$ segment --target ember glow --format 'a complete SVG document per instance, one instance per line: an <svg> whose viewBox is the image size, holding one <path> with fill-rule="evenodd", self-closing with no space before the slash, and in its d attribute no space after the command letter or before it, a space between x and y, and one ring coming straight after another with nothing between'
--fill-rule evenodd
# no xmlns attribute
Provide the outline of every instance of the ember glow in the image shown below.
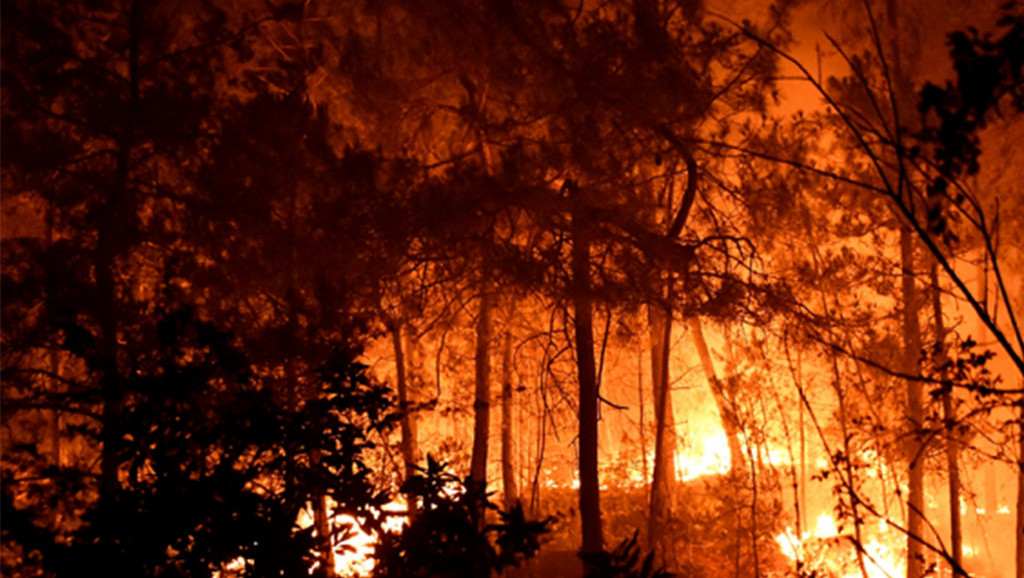
<svg viewBox="0 0 1024 578"><path fill-rule="evenodd" d="M339 576L349 576L356 577L371 576L375 565L373 559L377 538L374 532L367 532L357 518L347 514L339 514L330 518L330 525L337 536L332 542L334 572ZM384 506L383 512L393 512L394 514L385 516L383 527L386 532L400 532L408 523L407 517L404 513L407 509L404 502L396 500ZM313 515L311 509L304 509L296 523L301 528L306 529L313 525ZM309 569L311 574L318 568L319 562Z"/></svg>
<svg viewBox="0 0 1024 578"><path fill-rule="evenodd" d="M818 516L814 530L796 537L792 528L787 527L785 532L777 536L776 540L784 554L795 563L799 563L803 571L829 576L840 576L844 578L854 578L863 576L857 554L855 539L851 531L840 532L837 522L828 514L824 513ZM905 575L905 550L899 533L891 530L887 524L881 522L863 544L864 570L869 578L893 578Z"/></svg>
<svg viewBox="0 0 1024 578"><path fill-rule="evenodd" d="M676 455L676 470L678 478L686 483L702 476L727 473L730 469L731 465L727 438L724 433L699 438L693 445L684 446Z"/></svg>

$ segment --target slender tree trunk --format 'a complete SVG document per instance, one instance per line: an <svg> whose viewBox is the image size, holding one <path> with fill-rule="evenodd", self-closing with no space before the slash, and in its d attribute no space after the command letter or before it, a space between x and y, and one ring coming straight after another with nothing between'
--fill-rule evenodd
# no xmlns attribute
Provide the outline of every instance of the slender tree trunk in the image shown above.
<svg viewBox="0 0 1024 578"><path fill-rule="evenodd" d="M414 467L416 463L416 444L414 422L414 418L410 401L410 396L403 340L402 323L398 320L392 320L389 328L395 355L398 404L400 414L399 418L400 440L399 447L404 464L404 474L406 480L410 479L415 473ZM410 518L415 515L416 505L410 495L407 506Z"/></svg>
<svg viewBox="0 0 1024 578"><path fill-rule="evenodd" d="M730 452L730 472L746 471L745 459L739 439L740 425L732 407L732 403L727 397L724 386L717 376L704 336L700 319L696 316L691 316L688 320L688 324L692 333L705 376L707 380L721 417Z"/></svg>
<svg viewBox="0 0 1024 578"><path fill-rule="evenodd" d="M924 477L921 435L923 420L923 390L921 381L912 377L907 380L907 401L906 418L909 431L905 451L908 461L908 478L909 494L908 499L907 578L920 578L924 571L924 550L921 542L924 538ZM918 317L919 305L914 270L915 262L913 244L913 232L905 226L900 230L903 316L902 321L904 338L903 367L904 374L910 376L918 375L921 346L921 331Z"/></svg>
<svg viewBox="0 0 1024 578"><path fill-rule="evenodd" d="M924 479L921 430L923 422L923 393L921 381L910 377L907 381L906 416L909 434L906 438L905 451L908 461L907 578L920 578L925 570L924 548L921 542L924 538L925 522L923 517L924 499ZM902 329L904 342L902 370L906 376L918 376L922 340L918 314L920 309L915 282L914 231L905 224L900 227L902 312ZM903 38L896 0L886 0L890 45L890 54L886 55L891 65L890 84L895 104L893 130L898 145L903 146L902 139L913 116L910 98L913 93L910 77L904 68L901 46ZM898 187L895 193L902 197L907 183L904 161L897 149L895 161L898 172L893 178Z"/></svg>
<svg viewBox="0 0 1024 578"><path fill-rule="evenodd" d="M518 500L515 478L513 454L514 450L512 431L513 390L512 379L511 331L507 329L503 337L502 354L502 374L501 381L502 385L501 402L501 452L503 502L506 510L510 509Z"/></svg>
<svg viewBox="0 0 1024 578"><path fill-rule="evenodd" d="M746 467L746 459L739 441L740 425L733 409L732 402L728 399L723 385L717 376L703 332L699 317L694 315L687 320L693 335L702 367L719 411L730 452L730 475L736 483L742 481L748 471ZM734 575L740 576L742 569L742 543L740 513L741 505L737 502L735 509L735 517L733 529L735 540Z"/></svg>
<svg viewBox="0 0 1024 578"><path fill-rule="evenodd" d="M113 234L100 231L95 272L98 292L100 335L99 345L101 376L102 416L100 480L100 502L99 531L103 557L117 556L114 535L117 525L115 517L117 495L120 489L119 472L122 441L122 423L124 408L124 385L119 374L117 334L119 324L117 315L116 292L114 277L114 253L112 249L113 242L105 239Z"/></svg>
<svg viewBox="0 0 1024 578"><path fill-rule="evenodd" d="M62 458L62 416L61 411L57 409L50 410L49 430L50 446L51 465L58 470L63 467ZM50 371L53 377L50 380L51 393L55 396L59 395L61 366L59 352L55 349L50 349L49 356Z"/></svg>
<svg viewBox="0 0 1024 578"><path fill-rule="evenodd" d="M671 402L670 358L672 327L672 303L675 291L673 269L667 268L662 295L665 304L661 306L649 304L648 310L651 338L652 386L655 416L655 452L648 520L649 545L656 550L660 550L661 562L667 566L673 566L676 562L667 542L666 530L668 521L673 514L674 506L672 498L675 479L675 453L677 446ZM680 145L679 149L687 168L687 183L678 209L668 226L665 239L673 244L677 241L685 226L695 199L697 183L697 165L695 159L686 147ZM668 208L673 205L672 194L673 188L668 187ZM684 267L683 280L690 265L688 261Z"/></svg>
<svg viewBox="0 0 1024 578"><path fill-rule="evenodd" d="M798 532L798 536L802 536L801 529L808 527L806 516L806 512L808 507L807 491L807 484L808 478L807 474L806 435L804 414L805 410L803 402L798 404L799 410L798 419L800 451L800 496L799 501L802 506L798 514L797 524Z"/></svg>
<svg viewBox="0 0 1024 578"><path fill-rule="evenodd" d="M953 390L944 386L942 399L943 407L943 416L946 433L946 460L948 479L948 499L950 511L950 543L954 565L953 570L954 578L964 576L962 563L962 525L960 507L960 474L958 460L958 446L955 428L957 418L953 404ZM940 366L947 361L945 346L946 329L944 325L937 263L933 262L930 271L932 290L932 308L937 354L936 361Z"/></svg>
<svg viewBox="0 0 1024 578"><path fill-rule="evenodd" d="M582 530L582 543L580 553L585 558L585 574L590 572L586 559L600 554L604 550L600 504L598 465L598 397L593 336L592 301L590 282L590 235L587 227L579 188L571 181L566 187L573 202L572 229L572 279L573 283L572 298L574 313L575 344L578 368L579 394L578 411L579 475L580 481L579 500Z"/></svg>
<svg viewBox="0 0 1024 578"><path fill-rule="evenodd" d="M858 565L862 578L869 578L865 562L864 549L865 543L863 537L861 516L858 510L859 499L855 490L857 486L855 478L856 474L851 460L847 459L842 462L846 479L845 486L854 528L854 536ZM842 387L840 371L835 356L832 356L833 387L836 393L839 413L840 430L842 437L843 451L846 456L850 456L852 452L850 442L851 436L848 431L848 421L845 396Z"/></svg>
<svg viewBox="0 0 1024 578"><path fill-rule="evenodd" d="M492 297L486 285L480 297L479 311L476 327L474 424L470 472L470 479L485 490L487 486L487 468L490 425L490 353ZM484 108L486 103L487 87L478 93L475 85L464 75L460 80L466 90L469 101L474 109L472 121L477 124L477 142L479 147L480 157L485 173L489 176L493 176L491 153L481 121L485 118ZM482 509L477 521L481 528L484 520Z"/></svg>
<svg viewBox="0 0 1024 578"><path fill-rule="evenodd" d="M648 533L650 547L659 552L662 564L667 564L668 548L665 535L667 524L673 510L672 491L675 479L674 463L676 440L674 433L670 389L669 362L672 323L670 311L653 304L648 307L652 369L652 386L654 398L655 424L655 453L649 506Z"/></svg>
<svg viewBox="0 0 1024 578"><path fill-rule="evenodd" d="M325 470L321 473L323 456L319 444L320 439L311 439L307 442L312 444L308 449L308 455L316 483L312 490L312 507L315 528L319 539L318 549L324 576L328 578L336 578L337 574L334 564L334 554L329 506L326 489L320 485L327 480ZM289 259L289 319L291 342L288 347L292 349L287 362L290 373L289 384L295 393L300 393L300 389L307 390L298 382L294 369L295 357L294 344L299 342L298 307L298 297L295 265L298 261L294 234L297 228L297 219L298 205L297 191L293 188L290 193L289 221L288 225ZM304 68L308 63L304 27L307 17L303 3L301 17L296 20L296 35L299 39L299 51L298 58ZM294 399L293 410L297 411L302 400ZM319 392L302 391L305 396L318 396ZM318 433L322 430L317 423Z"/></svg>
<svg viewBox="0 0 1024 578"><path fill-rule="evenodd" d="M100 335L98 345L101 398L103 405L101 413L102 430L100 436L101 444L98 531L102 559L113 560L118 557L115 535L119 529L119 523L115 516L117 497L120 491L119 473L123 443L123 416L125 409L125 384L120 375L118 333L121 324L116 277L117 258L124 248L120 231L131 230L136 219L131 200L129 187L132 157L135 141L134 114L139 98L139 40L143 9L135 2L128 7L128 82L129 88L128 119L118 136L114 182L109 195L103 205L93 262L97 296L97 312Z"/></svg>
<svg viewBox="0 0 1024 578"><path fill-rule="evenodd" d="M321 474L325 477L320 477L323 458L322 453L319 447L310 447L309 454L310 464L316 478L318 485L313 490L313 499L312 508L314 516L314 524L319 541L318 551L324 572L325 578L334 578L338 576L334 563L334 554L328 497L325 489L319 485L320 481L326 481L326 469Z"/></svg>
<svg viewBox="0 0 1024 578"><path fill-rule="evenodd" d="M474 423L470 473L471 480L485 489L487 484L487 468L490 415L490 353L492 297L485 291L480 298L479 309L476 328ZM478 522L483 523L482 515Z"/></svg>
<svg viewBox="0 0 1024 578"><path fill-rule="evenodd" d="M334 551L333 547L328 498L323 488L317 487L314 491L312 508L314 516L314 525L319 540L318 552L324 571L323 575L329 578L335 578L337 574L334 562ZM310 463L315 472L319 470L322 463L322 455L318 448L310 449Z"/></svg>
<svg viewBox="0 0 1024 578"><path fill-rule="evenodd" d="M62 427L62 414L59 409L55 408L50 411L49 419L50 463L53 469L59 473L63 466ZM51 376L49 380L50 393L54 399L58 399L63 388L61 381L61 352L55 343L49 350L49 369ZM50 250L54 247L56 239L55 230L55 208L51 205L46 212L47 240ZM54 531L59 531L62 517L60 508L55 505L52 512L51 525ZM56 280L53 275L48 275L46 295L52 300L56 290Z"/></svg>

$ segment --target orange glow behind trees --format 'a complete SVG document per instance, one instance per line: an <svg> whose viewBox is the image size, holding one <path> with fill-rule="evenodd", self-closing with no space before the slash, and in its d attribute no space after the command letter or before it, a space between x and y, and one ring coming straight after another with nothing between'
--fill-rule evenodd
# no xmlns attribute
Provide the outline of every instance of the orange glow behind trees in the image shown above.
<svg viewBox="0 0 1024 578"><path fill-rule="evenodd" d="M1024 106L1024 15L1016 5L977 7L971 15L914 2L821 0L812 2L427 0L266 2L10 0L3 7L2 303L1 562L4 575L305 576L661 576L660 571L710 578L801 577L1024 577L1024 339L1017 313L1024 310L1020 139Z"/></svg>

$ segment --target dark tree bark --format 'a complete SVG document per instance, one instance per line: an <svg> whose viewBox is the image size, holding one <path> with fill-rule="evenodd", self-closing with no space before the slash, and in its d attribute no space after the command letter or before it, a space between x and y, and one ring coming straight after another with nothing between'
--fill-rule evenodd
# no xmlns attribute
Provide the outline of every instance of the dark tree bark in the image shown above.
<svg viewBox="0 0 1024 578"><path fill-rule="evenodd" d="M924 468L921 436L923 421L923 390L921 381L911 377L906 383L906 418L909 434L906 439L905 454L908 460L908 479L909 493L908 497L907 578L920 578L924 572L924 551L922 543L925 531L924 508ZM920 308L915 280L915 259L913 245L914 233L905 225L900 232L901 256L902 329L904 338L903 361L903 375L914 376L918 374L922 341L918 313Z"/></svg>
<svg viewBox="0 0 1024 578"><path fill-rule="evenodd" d="M400 438L399 448L404 464L404 475L406 480L410 479L415 473L416 457L416 445L413 409L411 404L403 339L402 323L398 320L392 320L389 325L395 357L396 369L396 386L400 416L399 420ZM416 505L410 500L407 504L410 516L414 515Z"/></svg>
<svg viewBox="0 0 1024 578"><path fill-rule="evenodd" d="M518 494L515 478L513 453L514 449L512 430L512 411L514 400L514 393L512 381L512 361L511 332L506 330L503 340L502 351L502 378L501 411L502 418L501 427L501 453L503 503L506 509L510 509L518 499Z"/></svg>
<svg viewBox="0 0 1024 578"><path fill-rule="evenodd" d="M912 378L906 380L906 405L905 414L908 430L904 451L908 461L907 542L907 578L920 578L925 570L923 541L926 524L924 518L924 479L922 441L923 409L923 388L920 380ZM903 223L900 228L902 322L903 343L902 369L905 376L918 376L922 342L919 316L920 306L915 280L914 240L916 235L911 223ZM895 0L887 0L886 5L890 38L890 53L887 57L891 65L891 94L893 107L895 138L900 145L912 116L908 96L913 93L910 78L904 67L901 45L902 33ZM907 180L905 163L897 150L896 166L899 172L891 176L897 187L894 192L898 201L903 202Z"/></svg>
<svg viewBox="0 0 1024 578"><path fill-rule="evenodd" d="M652 384L655 415L655 453L651 487L651 498L649 503L648 534L651 546L660 550L663 564L669 565L669 553L665 535L667 523L673 513L672 493L675 480L675 451L677 446L671 402L671 391L670 360L673 317L672 303L675 297L675 279L670 266L660 290L661 303L648 303L651 338ZM697 163L689 150L669 132L670 140L683 158L687 171L687 182L678 210L669 224L666 236L668 242L675 243L683 231L696 198L697 182ZM669 207L673 203L670 196Z"/></svg>
<svg viewBox="0 0 1024 578"><path fill-rule="evenodd" d="M102 417L99 512L99 537L101 549L101 558L109 556L117 557L117 547L115 542L117 499L120 489L119 473L123 443L122 424L125 407L125 385L120 373L118 335L121 325L118 298L119 291L116 274L118 256L125 250L125 240L120 231L133 230L136 214L132 205L130 185L132 159L135 146L135 125L132 113L139 103L139 46L143 9L135 2L128 9L127 77L128 96L126 120L117 137L116 165L110 195L103 204L97 231L97 239L93 265L96 284L97 310L100 333L98 367L100 371L100 387L103 406Z"/></svg>
<svg viewBox="0 0 1024 578"><path fill-rule="evenodd" d="M579 498L582 532L582 543L580 553L586 560L599 555L604 549L600 504L598 465L598 395L595 365L590 277L591 241L581 191L572 181L567 181L566 186L572 202L572 296L579 388L578 409L579 479L580 483Z"/></svg>
<svg viewBox="0 0 1024 578"><path fill-rule="evenodd" d="M478 316L476 326L475 377L474 422L470 477L473 482L486 487L487 479L488 440L490 429L490 350L492 297L486 292L480 296Z"/></svg>
<svg viewBox="0 0 1024 578"><path fill-rule="evenodd" d="M665 532L674 507L672 493L675 482L674 456L677 442L674 429L670 390L669 359L671 347L671 312L652 304L649 310L650 338L655 419L655 452L648 520L649 546L659 552L662 564L667 564L668 550Z"/></svg>
<svg viewBox="0 0 1024 578"><path fill-rule="evenodd" d="M962 570L962 523L960 509L960 483L959 450L955 433L956 415L953 405L953 395L952 388L944 388L942 397L943 417L946 433L945 449L948 480L948 500L950 511L950 540L951 554L954 565L953 572L955 577L965 576ZM937 263L933 263L930 271L932 287L932 308L937 354L936 363L941 366L947 361L945 345L946 331L944 324Z"/></svg>

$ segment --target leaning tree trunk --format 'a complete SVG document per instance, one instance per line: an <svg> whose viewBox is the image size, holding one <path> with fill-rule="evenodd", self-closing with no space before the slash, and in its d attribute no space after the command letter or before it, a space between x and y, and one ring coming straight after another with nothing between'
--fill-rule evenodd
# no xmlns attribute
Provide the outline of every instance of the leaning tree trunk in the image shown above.
<svg viewBox="0 0 1024 578"><path fill-rule="evenodd" d="M655 414L655 453L649 506L648 527L649 546L660 554L662 564L667 564L668 548L666 541L667 525L673 508L672 499L672 490L675 480L674 462L676 442L674 433L670 390L669 361L672 323L671 311L653 304L648 307L652 369L652 384Z"/></svg>
<svg viewBox="0 0 1024 578"><path fill-rule="evenodd" d="M730 454L730 472L737 472L746 471L746 462L739 439L740 425L733 408L733 404L726 394L725 389L715 370L706 342L699 317L691 316L688 321L698 352L704 374L711 390L723 423L723 430L726 435Z"/></svg>
<svg viewBox="0 0 1024 578"><path fill-rule="evenodd" d="M580 486L579 493L582 539L580 554L584 559L586 574L592 571L590 562L603 551L603 543L598 470L598 394L596 377L592 314L592 299L590 283L590 234L587 227L579 188L570 181L566 187L573 203L572 226L572 296L579 389L578 413L579 475Z"/></svg>

